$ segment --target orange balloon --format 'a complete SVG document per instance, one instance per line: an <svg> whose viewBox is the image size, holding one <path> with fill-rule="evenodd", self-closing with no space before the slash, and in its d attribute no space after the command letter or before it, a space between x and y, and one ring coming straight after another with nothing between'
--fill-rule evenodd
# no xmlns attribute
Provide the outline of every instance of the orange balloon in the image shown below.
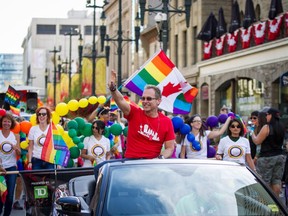
<svg viewBox="0 0 288 216"><path fill-rule="evenodd" d="M21 122L20 123L20 127L22 132L26 134L28 134L32 126L32 123L28 121L23 121Z"/></svg>
<svg viewBox="0 0 288 216"><path fill-rule="evenodd" d="M16 134L20 133L20 126L19 122L16 122L15 126L11 131Z"/></svg>

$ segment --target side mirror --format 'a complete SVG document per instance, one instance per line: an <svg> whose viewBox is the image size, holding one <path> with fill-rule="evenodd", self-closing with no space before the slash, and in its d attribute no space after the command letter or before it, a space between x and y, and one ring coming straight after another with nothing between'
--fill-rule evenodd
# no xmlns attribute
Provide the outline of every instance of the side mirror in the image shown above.
<svg viewBox="0 0 288 216"><path fill-rule="evenodd" d="M64 214L71 215L68 213L73 213L81 212L81 202L79 198L74 196L69 196L67 197L62 197L57 200L56 203L58 206L56 208L58 213L59 212L60 214Z"/></svg>

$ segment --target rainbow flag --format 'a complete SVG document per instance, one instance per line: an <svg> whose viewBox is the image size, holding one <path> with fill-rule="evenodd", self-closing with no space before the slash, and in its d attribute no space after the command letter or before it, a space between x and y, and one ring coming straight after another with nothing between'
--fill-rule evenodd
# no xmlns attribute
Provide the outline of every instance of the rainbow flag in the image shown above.
<svg viewBox="0 0 288 216"><path fill-rule="evenodd" d="M118 109L118 107L116 103L112 97L111 96L110 103L110 111L112 112ZM125 101L129 104L133 104L134 106L137 105L135 102L131 101L129 97L126 95L123 97Z"/></svg>
<svg viewBox="0 0 288 216"><path fill-rule="evenodd" d="M7 188L6 181L4 176L0 176L0 198L3 204L4 202L5 204L7 193L8 193Z"/></svg>
<svg viewBox="0 0 288 216"><path fill-rule="evenodd" d="M17 91L11 86L9 84L9 86L5 95L5 102L6 102L11 105L15 107L19 104L21 96L21 93Z"/></svg>
<svg viewBox="0 0 288 216"><path fill-rule="evenodd" d="M118 109L118 107L116 103L113 98L111 98L110 103L110 111L112 112Z"/></svg>
<svg viewBox="0 0 288 216"><path fill-rule="evenodd" d="M57 164L63 166L67 166L70 155L70 153L66 144L62 137L58 131L57 128L53 122L49 125L49 126L45 141L43 147L41 157L41 159L50 163Z"/></svg>
<svg viewBox="0 0 288 216"><path fill-rule="evenodd" d="M19 116L20 116L20 109L17 108L11 105L10 104L10 109L13 114Z"/></svg>
<svg viewBox="0 0 288 216"><path fill-rule="evenodd" d="M127 79L123 85L128 89L133 92L140 96L142 96L144 89L147 84L150 84L158 86L162 92L162 101L158 107L170 113L179 114L188 114L192 107L192 103L194 99L198 93L198 89L190 85L185 79L179 70L175 66L162 50L158 50L149 60L144 63L139 70L135 72L132 76Z"/></svg>

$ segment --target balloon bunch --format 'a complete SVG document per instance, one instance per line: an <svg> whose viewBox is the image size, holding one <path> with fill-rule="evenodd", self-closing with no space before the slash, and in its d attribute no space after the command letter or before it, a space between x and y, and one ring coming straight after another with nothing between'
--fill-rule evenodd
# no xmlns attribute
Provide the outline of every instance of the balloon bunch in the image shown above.
<svg viewBox="0 0 288 216"><path fill-rule="evenodd" d="M201 150L201 146L200 142L196 140L194 135L191 131L191 126L186 123L184 123L183 119L181 117L177 116L176 116L171 119L173 124L174 130L175 133L179 133L183 135L187 135L187 139L190 143L191 141L192 148L197 151Z"/></svg>

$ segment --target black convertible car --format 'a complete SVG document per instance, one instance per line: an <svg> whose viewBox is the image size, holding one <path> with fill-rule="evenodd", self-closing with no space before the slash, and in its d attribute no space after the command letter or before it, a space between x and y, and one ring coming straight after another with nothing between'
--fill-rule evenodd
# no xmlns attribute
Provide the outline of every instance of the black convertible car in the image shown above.
<svg viewBox="0 0 288 216"><path fill-rule="evenodd" d="M272 192L256 173L253 172L246 167L235 163L222 161L210 160L169 159L165 160L154 159L152 160L127 160L123 159L104 162L94 168L94 174L74 178L70 180L68 184L62 184L57 187L53 196L53 215L91 215L104 216L137 215L149 215L160 216L169 215L174 216L199 215L288 215L288 211L280 200L274 196Z"/></svg>

